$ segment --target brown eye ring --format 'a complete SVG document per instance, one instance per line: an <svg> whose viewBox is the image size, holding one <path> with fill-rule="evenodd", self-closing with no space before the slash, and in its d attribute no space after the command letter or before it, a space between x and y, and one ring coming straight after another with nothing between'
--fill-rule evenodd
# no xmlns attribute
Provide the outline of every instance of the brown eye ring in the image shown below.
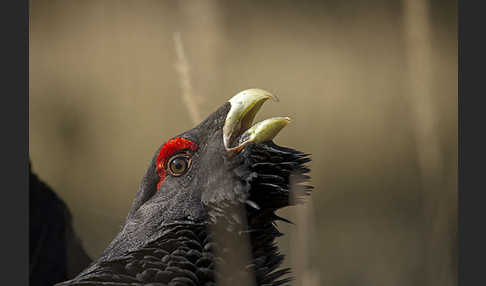
<svg viewBox="0 0 486 286"><path fill-rule="evenodd" d="M169 159L167 165L167 169L172 176L180 176L186 173L190 166L191 161L190 157L186 154L176 154Z"/></svg>

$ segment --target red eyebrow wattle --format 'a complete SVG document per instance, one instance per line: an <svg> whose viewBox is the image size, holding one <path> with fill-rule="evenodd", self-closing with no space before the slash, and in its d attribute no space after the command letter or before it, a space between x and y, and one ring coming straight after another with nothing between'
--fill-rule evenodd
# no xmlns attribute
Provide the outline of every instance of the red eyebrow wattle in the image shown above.
<svg viewBox="0 0 486 286"><path fill-rule="evenodd" d="M183 150L189 150L194 151L199 146L195 143L185 138L179 137L175 137L164 144L160 150L156 162L156 166L157 172L160 178L160 179L157 185L157 189L159 189L165 178L166 173L165 166L166 160L176 153Z"/></svg>

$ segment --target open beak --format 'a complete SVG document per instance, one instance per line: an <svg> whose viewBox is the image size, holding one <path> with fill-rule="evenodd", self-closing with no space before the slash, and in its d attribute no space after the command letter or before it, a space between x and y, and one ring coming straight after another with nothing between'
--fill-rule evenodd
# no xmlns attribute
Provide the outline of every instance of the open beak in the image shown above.
<svg viewBox="0 0 486 286"><path fill-rule="evenodd" d="M241 151L244 147L250 143L257 143L272 140L278 134L281 129L287 125L290 121L290 117L275 117L259 122L252 126L253 121L258 111L266 100L271 99L278 101L277 97L264 90L255 88L245 90L238 93L229 100L231 107L226 117L225 123L223 127L223 139L224 145L227 151L232 153Z"/></svg>

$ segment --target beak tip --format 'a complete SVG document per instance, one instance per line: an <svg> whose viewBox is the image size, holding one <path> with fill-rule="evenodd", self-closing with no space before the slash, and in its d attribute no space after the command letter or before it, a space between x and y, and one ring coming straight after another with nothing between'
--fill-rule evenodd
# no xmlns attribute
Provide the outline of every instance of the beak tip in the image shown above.
<svg viewBox="0 0 486 286"><path fill-rule="evenodd" d="M280 102L279 98L275 95L271 94L270 93L271 99L275 102Z"/></svg>
<svg viewBox="0 0 486 286"><path fill-rule="evenodd" d="M258 88L249 88L238 93L235 97L239 98L240 97L249 97L247 96L254 97L260 97L264 100L271 99L275 102L280 102L279 98L275 95L265 90Z"/></svg>

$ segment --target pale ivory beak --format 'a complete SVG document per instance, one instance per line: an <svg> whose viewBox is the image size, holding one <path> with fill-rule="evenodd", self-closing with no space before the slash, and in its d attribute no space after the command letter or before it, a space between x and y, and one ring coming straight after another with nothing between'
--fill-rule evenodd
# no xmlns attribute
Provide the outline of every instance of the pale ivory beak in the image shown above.
<svg viewBox="0 0 486 286"><path fill-rule="evenodd" d="M271 98L275 101L278 101L277 97L264 90L255 88L245 90L238 93L229 100L231 107L227 115L223 129L223 140L225 148L229 152L238 152L251 142L257 143L272 140L280 131L284 127L290 122L290 117L276 117L265 120L251 126L256 114L259 110L265 101Z"/></svg>

